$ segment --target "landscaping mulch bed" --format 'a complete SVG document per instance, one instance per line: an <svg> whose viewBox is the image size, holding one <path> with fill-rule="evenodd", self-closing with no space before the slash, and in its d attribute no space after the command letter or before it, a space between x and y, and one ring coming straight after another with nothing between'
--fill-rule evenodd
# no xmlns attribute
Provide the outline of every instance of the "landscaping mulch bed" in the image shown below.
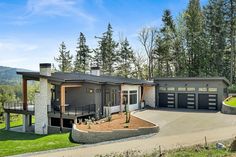
<svg viewBox="0 0 236 157"><path fill-rule="evenodd" d="M131 123L125 123L126 117L127 116L123 113L119 113L121 114L113 114L112 117L111 121L107 121L107 119L102 119L91 124L89 129L89 126L83 123L81 124L77 124L77 128L81 130L88 131L111 131L115 129L137 129L140 127L151 127L155 126L155 125L151 123L136 117L131 115L130 122ZM128 126L127 128L124 126Z"/></svg>

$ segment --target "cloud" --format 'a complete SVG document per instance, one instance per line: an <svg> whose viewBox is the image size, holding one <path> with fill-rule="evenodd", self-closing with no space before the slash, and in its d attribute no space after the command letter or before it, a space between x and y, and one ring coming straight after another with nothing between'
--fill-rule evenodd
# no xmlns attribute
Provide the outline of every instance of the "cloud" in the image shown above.
<svg viewBox="0 0 236 157"><path fill-rule="evenodd" d="M90 23L95 21L95 18L91 15L83 10L83 1L81 0L28 0L26 6L26 12L25 17L40 16L76 16L82 18L82 19L87 21Z"/></svg>

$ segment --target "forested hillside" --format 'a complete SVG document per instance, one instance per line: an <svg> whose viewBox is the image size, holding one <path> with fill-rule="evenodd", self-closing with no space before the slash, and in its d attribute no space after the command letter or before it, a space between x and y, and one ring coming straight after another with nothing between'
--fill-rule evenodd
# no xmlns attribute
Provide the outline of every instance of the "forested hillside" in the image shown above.
<svg viewBox="0 0 236 157"><path fill-rule="evenodd" d="M0 85L14 85L19 84L21 80L21 76L16 74L17 71L30 71L28 70L15 68L0 66Z"/></svg>

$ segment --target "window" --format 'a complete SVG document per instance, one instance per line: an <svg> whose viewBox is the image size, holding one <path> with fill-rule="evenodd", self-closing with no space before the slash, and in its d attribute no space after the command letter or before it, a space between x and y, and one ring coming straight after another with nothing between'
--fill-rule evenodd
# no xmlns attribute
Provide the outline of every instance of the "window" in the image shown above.
<svg viewBox="0 0 236 157"><path fill-rule="evenodd" d="M116 106L117 104L116 105L117 93L116 95L117 91L116 89L113 89L111 95L111 106Z"/></svg>
<svg viewBox="0 0 236 157"><path fill-rule="evenodd" d="M169 87L168 86L167 91L175 91L175 88L173 87Z"/></svg>
<svg viewBox="0 0 236 157"><path fill-rule="evenodd" d="M178 87L178 91L186 91L186 88L184 87Z"/></svg>
<svg viewBox="0 0 236 157"><path fill-rule="evenodd" d="M217 92L217 88L208 88L208 91L211 92Z"/></svg>
<svg viewBox="0 0 236 157"><path fill-rule="evenodd" d="M195 91L196 89L192 87L187 87L187 91Z"/></svg>
<svg viewBox="0 0 236 157"><path fill-rule="evenodd" d="M122 99L122 104L127 104L128 102L128 91L122 91L123 96Z"/></svg>
<svg viewBox="0 0 236 157"><path fill-rule="evenodd" d="M199 88L199 91L202 92L206 92L207 90L207 88L203 87L205 88Z"/></svg>
<svg viewBox="0 0 236 157"><path fill-rule="evenodd" d="M166 91L166 87L159 87L159 90L162 91Z"/></svg>
<svg viewBox="0 0 236 157"><path fill-rule="evenodd" d="M132 92L131 90L129 94L131 95L129 95L130 97L130 104L137 104L137 90L132 90Z"/></svg>

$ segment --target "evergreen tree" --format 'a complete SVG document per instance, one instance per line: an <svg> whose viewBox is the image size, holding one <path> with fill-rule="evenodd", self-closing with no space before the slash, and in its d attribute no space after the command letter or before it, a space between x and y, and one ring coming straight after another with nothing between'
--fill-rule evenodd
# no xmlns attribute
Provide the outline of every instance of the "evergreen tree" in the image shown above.
<svg viewBox="0 0 236 157"><path fill-rule="evenodd" d="M134 56L133 50L132 50L131 46L130 46L128 41L126 37L125 40L120 43L120 49L118 55L118 59L119 63L118 61L117 74L120 76L122 76L127 78L131 76L131 72L130 74L132 68Z"/></svg>
<svg viewBox="0 0 236 157"><path fill-rule="evenodd" d="M99 47L98 48L95 52L96 52L95 54L97 62L100 66L102 70L103 73L106 73L111 75L114 71L114 65L117 58L116 49L118 46L118 45L113 39L113 33L111 24L109 22L107 30L103 35L100 39L99 43Z"/></svg>
<svg viewBox="0 0 236 157"><path fill-rule="evenodd" d="M175 25L170 12L169 10L165 10L162 18L163 26L158 34L158 36L156 42L157 47L155 53L157 61L158 69L157 75L167 77L174 76L173 61L175 38L176 28L175 30Z"/></svg>
<svg viewBox="0 0 236 157"><path fill-rule="evenodd" d="M186 26L183 14L179 14L181 15L177 18L176 27L176 33L174 43L174 52L173 56L174 58L173 62L175 69L175 76L186 77L188 68L187 70L186 47L186 38L185 40L186 32Z"/></svg>
<svg viewBox="0 0 236 157"><path fill-rule="evenodd" d="M71 53L70 52L68 49L68 52L66 46L64 42L63 41L60 45L59 50L59 54L58 58L54 58L56 62L58 62L59 71L64 72L71 72L73 68L72 67L72 60L73 56L69 54Z"/></svg>
<svg viewBox="0 0 236 157"><path fill-rule="evenodd" d="M90 51L88 46L86 44L86 39L83 33L81 31L80 33L80 37L79 37L77 45L79 45L76 48L76 57L74 63L74 71L77 72L81 72L85 73L89 66L89 61L91 57L90 53L92 52Z"/></svg>
<svg viewBox="0 0 236 157"><path fill-rule="evenodd" d="M226 39L227 43L227 51L231 51L230 52L230 76L229 78L231 83L233 83L234 80L235 82L235 76L236 66L235 61L236 46L235 42L236 30L236 1L234 0L225 0L225 9L224 7L225 13L225 19L227 27L226 26L227 35ZM229 52L225 52L227 53Z"/></svg>
<svg viewBox="0 0 236 157"><path fill-rule="evenodd" d="M224 17L224 0L209 0L208 4L204 8L204 30L205 38L207 41L207 43L205 47L205 60L207 60L206 64L205 65L205 70L207 74L207 75L216 76L223 76L225 66L223 66L224 60L226 54L224 53L226 48L226 33ZM229 65L225 67L229 68Z"/></svg>
<svg viewBox="0 0 236 157"><path fill-rule="evenodd" d="M203 49L205 45L204 46L203 35L203 18L199 0L190 0L188 6L188 7L185 13L186 29L186 38L188 61L188 75L191 76L199 76L201 73L202 68L203 70L204 63L201 62L203 58L204 59L203 53L204 55L204 49Z"/></svg>

